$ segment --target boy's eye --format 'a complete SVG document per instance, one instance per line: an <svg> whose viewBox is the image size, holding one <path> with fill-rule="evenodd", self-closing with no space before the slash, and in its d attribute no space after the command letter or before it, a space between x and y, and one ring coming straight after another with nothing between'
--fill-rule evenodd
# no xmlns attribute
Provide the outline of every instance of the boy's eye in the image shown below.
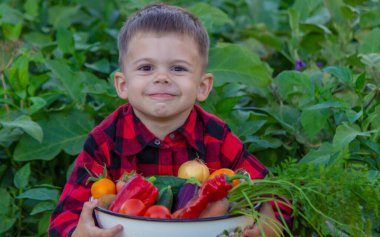
<svg viewBox="0 0 380 237"><path fill-rule="evenodd" d="M151 71L153 67L150 65L144 65L140 67L139 66L138 70L143 71Z"/></svg>
<svg viewBox="0 0 380 237"><path fill-rule="evenodd" d="M188 70L184 67L182 66L181 66L173 66L172 69L173 71L178 72L183 72Z"/></svg>

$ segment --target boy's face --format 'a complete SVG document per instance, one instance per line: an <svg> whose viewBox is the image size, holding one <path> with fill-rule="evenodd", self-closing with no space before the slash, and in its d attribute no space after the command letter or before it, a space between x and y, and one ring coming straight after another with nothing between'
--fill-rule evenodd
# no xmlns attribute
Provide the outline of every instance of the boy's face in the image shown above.
<svg viewBox="0 0 380 237"><path fill-rule="evenodd" d="M141 120L170 121L174 120L185 121L196 100L201 101L206 99L212 87L213 78L211 74L204 74L203 69L203 60L199 53L198 48L194 41L191 37L175 34L138 33L130 41L128 47L128 51L125 58L124 73L116 73L115 78L115 84L118 94L121 98L128 99L133 106L136 114Z"/></svg>

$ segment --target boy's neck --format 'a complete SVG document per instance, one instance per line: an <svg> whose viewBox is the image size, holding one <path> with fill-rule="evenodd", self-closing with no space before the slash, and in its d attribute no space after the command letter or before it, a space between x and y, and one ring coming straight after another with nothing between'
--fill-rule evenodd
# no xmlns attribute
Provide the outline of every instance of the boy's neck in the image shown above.
<svg viewBox="0 0 380 237"><path fill-rule="evenodd" d="M155 135L158 139L163 140L166 136L180 127L184 124L187 119L189 115L191 110L187 113L186 117L179 117L177 116L173 118L161 119L152 119L137 112L135 114L140 120L148 129L151 133Z"/></svg>

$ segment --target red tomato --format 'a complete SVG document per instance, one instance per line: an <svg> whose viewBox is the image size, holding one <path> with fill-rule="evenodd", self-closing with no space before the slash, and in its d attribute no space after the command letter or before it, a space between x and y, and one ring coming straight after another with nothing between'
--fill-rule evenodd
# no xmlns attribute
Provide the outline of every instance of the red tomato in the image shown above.
<svg viewBox="0 0 380 237"><path fill-rule="evenodd" d="M127 199L122 205L119 211L119 213L134 216L143 216L145 212L146 208L145 204L141 201L142 200L131 198L133 199Z"/></svg>
<svg viewBox="0 0 380 237"><path fill-rule="evenodd" d="M119 193L120 191L123 187L126 182L121 180L118 180L116 184L116 193Z"/></svg>
<svg viewBox="0 0 380 237"><path fill-rule="evenodd" d="M171 218L171 214L167 207L166 207L162 205L153 205L147 209L144 215L145 217L156 218Z"/></svg>

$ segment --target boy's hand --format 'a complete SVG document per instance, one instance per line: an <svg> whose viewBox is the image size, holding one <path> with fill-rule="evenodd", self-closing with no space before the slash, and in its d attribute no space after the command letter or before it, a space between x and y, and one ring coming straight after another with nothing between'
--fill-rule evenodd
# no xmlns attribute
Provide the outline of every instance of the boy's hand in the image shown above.
<svg viewBox="0 0 380 237"><path fill-rule="evenodd" d="M121 225L117 225L111 228L107 229L101 229L95 225L92 214L95 207L96 207L97 201L98 200L94 200L91 202L86 202L83 207L78 224L75 230L72 235L72 237L112 237L121 232L123 228Z"/></svg>
<svg viewBox="0 0 380 237"><path fill-rule="evenodd" d="M263 203L263 204L260 210L261 214L265 215L267 217L260 217L263 231L265 232L265 236L268 237L273 237L282 236L283 226L280 221L276 219L274 212L270 204L268 203ZM259 237L263 236L261 233L261 228L256 224L252 225L254 226L249 226L244 229L243 233L245 237Z"/></svg>

